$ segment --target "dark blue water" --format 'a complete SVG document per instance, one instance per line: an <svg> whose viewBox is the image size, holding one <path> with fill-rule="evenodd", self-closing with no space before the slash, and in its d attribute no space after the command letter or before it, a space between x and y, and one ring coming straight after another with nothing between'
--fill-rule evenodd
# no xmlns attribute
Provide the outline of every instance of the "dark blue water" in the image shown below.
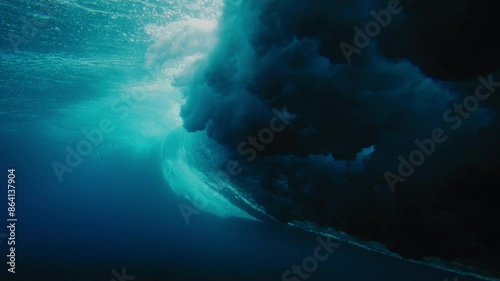
<svg viewBox="0 0 500 281"><path fill-rule="evenodd" d="M98 167L91 163L82 166L71 178L61 184L55 181L45 161L49 161L51 151L24 150L17 146L13 146L12 152L6 154L16 168L19 190L18 196L17 263L15 276L6 276L11 280L110 280L113 276L110 270L126 267L126 273L135 276L137 280L281 280L281 275L294 264L301 264L305 257L312 256L317 243L316 236L298 229L275 223L265 223L235 218L221 218L205 213L192 217L188 226L179 212L178 203L190 203L174 196L158 170L158 158L152 155L132 159L123 156L127 151L108 156L108 164ZM396 259L347 244L343 242L326 261L319 263L317 271L313 272L308 280L397 280L451 280L455 276L460 276L459 280L477 280L471 278ZM2 256L7 252L2 242ZM32 161L24 161L29 154Z"/></svg>

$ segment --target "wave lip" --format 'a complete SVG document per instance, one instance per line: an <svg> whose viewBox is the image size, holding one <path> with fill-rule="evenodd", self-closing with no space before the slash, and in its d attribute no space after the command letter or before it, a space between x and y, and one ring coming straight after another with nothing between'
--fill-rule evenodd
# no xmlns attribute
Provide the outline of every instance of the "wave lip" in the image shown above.
<svg viewBox="0 0 500 281"><path fill-rule="evenodd" d="M210 142L206 137L204 133L189 133L180 127L170 133L163 142L161 148L163 176L176 195L184 198L192 203L194 207L200 210L223 218L232 217L237 217L245 219L258 220L255 216L251 215L246 209L253 213L244 203L245 199L237 194L233 193L234 189L231 184L219 179L215 176L216 167L211 167L210 163L213 163L209 157L213 152L207 147ZM239 200L240 206L236 205Z"/></svg>

